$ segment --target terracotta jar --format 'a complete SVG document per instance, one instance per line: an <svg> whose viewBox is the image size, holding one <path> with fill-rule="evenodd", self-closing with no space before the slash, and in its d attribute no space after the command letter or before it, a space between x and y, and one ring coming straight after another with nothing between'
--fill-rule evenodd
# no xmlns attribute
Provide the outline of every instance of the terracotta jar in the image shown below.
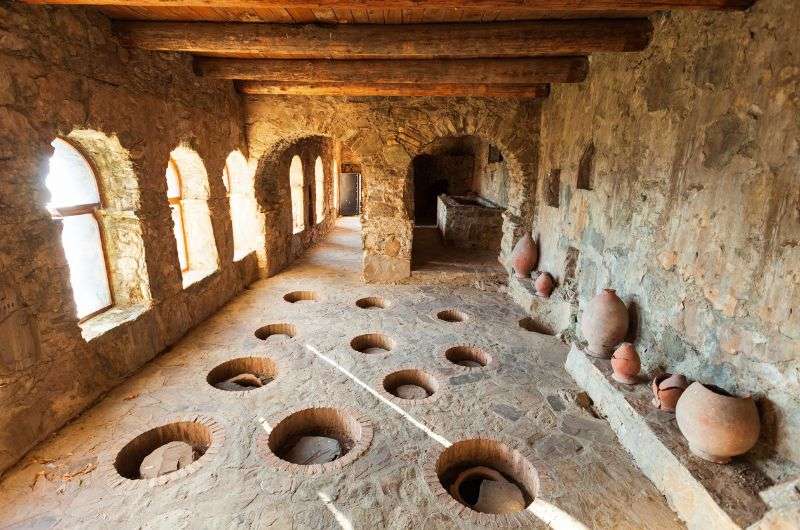
<svg viewBox="0 0 800 530"><path fill-rule="evenodd" d="M623 342L616 350L612 356L611 363L613 370L612 376L615 381L626 384L636 384L638 381L638 374L641 367L640 358L632 343Z"/></svg>
<svg viewBox="0 0 800 530"><path fill-rule="evenodd" d="M613 350L623 339L627 332L629 320L628 312L625 305L613 289L604 289L591 300L584 309L581 319L581 327L584 338L589 342L585 353L595 357L609 358Z"/></svg>
<svg viewBox="0 0 800 530"><path fill-rule="evenodd" d="M699 457L720 464L728 463L733 456L744 454L754 446L760 434L760 420L756 406L751 397L740 397L734 396L717 387L693 382L682 395L676 407L676 418L679 429L689 443L690 450Z"/></svg>
<svg viewBox="0 0 800 530"><path fill-rule="evenodd" d="M681 395L688 386L688 382L684 376L680 374L663 373L654 377L652 384L652 389L654 396L652 402L655 407L667 412L674 412L677 403Z"/></svg>
<svg viewBox="0 0 800 530"><path fill-rule="evenodd" d="M538 260L538 247L531 237L530 232L525 232L522 237L515 245L511 255L511 263L517 277L520 278L528 278L532 270L536 267Z"/></svg>
<svg viewBox="0 0 800 530"><path fill-rule="evenodd" d="M546 272L541 272L538 276L534 282L534 286L536 290L536 295L545 298L549 298L553 290L555 284L553 279L551 275Z"/></svg>

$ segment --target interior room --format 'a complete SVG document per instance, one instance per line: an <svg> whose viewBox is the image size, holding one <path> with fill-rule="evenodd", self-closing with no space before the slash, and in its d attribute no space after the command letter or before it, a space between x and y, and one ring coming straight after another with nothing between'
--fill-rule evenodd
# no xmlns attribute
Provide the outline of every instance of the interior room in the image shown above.
<svg viewBox="0 0 800 530"><path fill-rule="evenodd" d="M753 529L800 529L800 5L774 0L0 0L0 516L0 528L343 528Z"/></svg>

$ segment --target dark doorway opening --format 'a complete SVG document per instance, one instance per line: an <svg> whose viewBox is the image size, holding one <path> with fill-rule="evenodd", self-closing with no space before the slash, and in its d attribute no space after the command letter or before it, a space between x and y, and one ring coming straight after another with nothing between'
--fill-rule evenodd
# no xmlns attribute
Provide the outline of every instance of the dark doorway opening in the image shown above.
<svg viewBox="0 0 800 530"><path fill-rule="evenodd" d="M342 216L350 216L359 215L361 208L360 201L361 191L361 174L357 172L343 172L339 174L339 214Z"/></svg>

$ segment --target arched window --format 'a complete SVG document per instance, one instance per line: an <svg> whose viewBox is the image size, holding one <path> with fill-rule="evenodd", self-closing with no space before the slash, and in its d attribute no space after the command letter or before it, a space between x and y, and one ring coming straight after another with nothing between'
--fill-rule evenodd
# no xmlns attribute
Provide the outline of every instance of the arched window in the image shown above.
<svg viewBox="0 0 800 530"><path fill-rule="evenodd" d="M339 186L338 165L336 159L332 159L332 170L333 192L333 200L332 198L334 213L338 212L339 196Z"/></svg>
<svg viewBox="0 0 800 530"><path fill-rule="evenodd" d="M322 159L318 156L315 162L315 216L317 224L325 218L324 197L324 171Z"/></svg>
<svg viewBox="0 0 800 530"><path fill-rule="evenodd" d="M230 153L226 160L223 172L223 180L228 194L233 235L234 251L234 259L239 259L256 249L257 245L255 237L258 229L256 225L257 213L257 206L253 189L253 180L246 158L239 150Z"/></svg>
<svg viewBox="0 0 800 530"><path fill-rule="evenodd" d="M54 218L62 221L62 243L69 268L71 284L78 318L84 320L110 307L113 303L109 280L102 234L96 215L97 210L102 206L95 172L86 158L70 143L62 139L57 139L52 142L54 153L49 162L49 171L44 183L52 196L46 207Z"/></svg>
<svg viewBox="0 0 800 530"><path fill-rule="evenodd" d="M166 174L167 186L167 195L173 223L173 229L174 235L177 245L177 250L180 267L183 272L187 271L189 267L188 260L187 237L186 237L182 199L182 187L180 173L177 164L173 158L169 158Z"/></svg>
<svg viewBox="0 0 800 530"><path fill-rule="evenodd" d="M204 277L218 269L219 264L215 238L207 201L209 193L207 174L202 160L196 152L186 146L180 146L171 152L166 171L167 191L180 267L183 274L183 282L186 286Z"/></svg>
<svg viewBox="0 0 800 530"><path fill-rule="evenodd" d="M304 195L303 191L304 185L304 180L302 164L300 157L296 155L292 159L289 172L290 185L291 189L291 196L293 223L293 233L297 233L301 232L305 229L304 208Z"/></svg>

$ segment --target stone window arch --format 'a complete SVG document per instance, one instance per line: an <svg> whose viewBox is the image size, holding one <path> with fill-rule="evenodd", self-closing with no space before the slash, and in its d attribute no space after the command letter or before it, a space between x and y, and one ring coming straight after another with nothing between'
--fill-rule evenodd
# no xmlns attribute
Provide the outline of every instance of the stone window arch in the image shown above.
<svg viewBox="0 0 800 530"><path fill-rule="evenodd" d="M187 146L180 146L170 153L165 175L167 186L167 196L170 208L179 263L185 285L211 274L219 268L219 260L208 205L209 188L206 169L199 155Z"/></svg>
<svg viewBox="0 0 800 530"><path fill-rule="evenodd" d="M314 174L315 184L315 216L317 224L318 223L325 219L324 182L324 168L321 156L317 156L315 162Z"/></svg>
<svg viewBox="0 0 800 530"><path fill-rule="evenodd" d="M228 195L233 236L234 250L234 259L240 259L257 248L256 236L258 229L256 221L257 217L257 207L253 190L253 177L246 158L238 149L228 154L223 171L223 179Z"/></svg>
<svg viewBox="0 0 800 530"><path fill-rule="evenodd" d="M49 162L49 169L44 183L50 193L50 200L46 206L52 217L62 223L62 244L69 271L77 317L83 321L113 306L113 298L110 284L104 239L97 213L102 207L100 193L95 170L87 158L68 140L57 138L51 143L54 150Z"/></svg>
<svg viewBox="0 0 800 530"><path fill-rule="evenodd" d="M304 179L302 162L299 156L295 155L291 161L289 172L289 176L291 192L291 199L293 223L293 234L301 232L305 229L304 200Z"/></svg>

